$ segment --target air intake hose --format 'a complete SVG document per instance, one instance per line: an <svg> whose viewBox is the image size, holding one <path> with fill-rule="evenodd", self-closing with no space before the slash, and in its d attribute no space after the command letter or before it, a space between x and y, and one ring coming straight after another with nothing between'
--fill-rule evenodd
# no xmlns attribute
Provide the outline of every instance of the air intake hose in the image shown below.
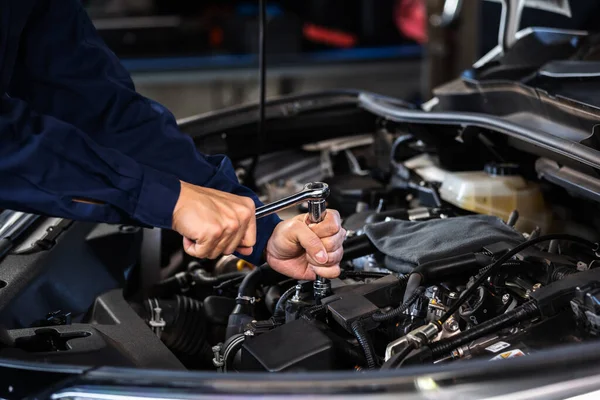
<svg viewBox="0 0 600 400"><path fill-rule="evenodd" d="M203 362L211 362L213 356L211 347L206 338L206 323L202 303L197 300L184 296L178 295L170 299L149 299L144 302L147 320L152 321L153 311L157 307L161 309L160 315L165 323L160 337L167 347L174 352L187 358L199 360Z"/></svg>

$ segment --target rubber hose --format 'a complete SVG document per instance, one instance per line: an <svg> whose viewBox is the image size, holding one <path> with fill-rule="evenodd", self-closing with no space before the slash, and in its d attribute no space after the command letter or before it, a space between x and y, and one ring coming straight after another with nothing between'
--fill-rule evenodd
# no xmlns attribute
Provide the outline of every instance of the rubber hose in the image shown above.
<svg viewBox="0 0 600 400"><path fill-rule="evenodd" d="M508 312L498 316L472 328L465 332L447 339L441 340L430 346L431 353L434 359L444 355L448 353L456 348L486 335L514 325L519 322L531 319L539 314L538 308L534 301L530 301Z"/></svg>
<svg viewBox="0 0 600 400"><path fill-rule="evenodd" d="M152 290L152 295L155 297L169 297L180 292L184 287L189 286L193 283L200 286L215 286L233 279L240 279L247 273L237 272L228 273L213 277L212 276L208 276L198 270L197 272L182 272L178 273L173 276L163 280L154 286Z"/></svg>
<svg viewBox="0 0 600 400"><path fill-rule="evenodd" d="M222 290L228 288L229 286L233 286L242 281L245 276L244 274L244 276L240 276L232 279L230 279L214 286L213 289L218 290Z"/></svg>
<svg viewBox="0 0 600 400"><path fill-rule="evenodd" d="M424 288L417 288L409 299L398 307L388 312L384 313L376 313L371 316L372 319L377 322L381 322L396 318L403 314L422 294L424 292Z"/></svg>
<svg viewBox="0 0 600 400"><path fill-rule="evenodd" d="M163 280L156 284L151 290L151 296L156 297L170 297L176 294L181 292L181 289L191 284L190 274L186 272L180 272L171 277Z"/></svg>
<svg viewBox="0 0 600 400"><path fill-rule="evenodd" d="M374 350L371 342L362 324L358 319L351 323L351 328L353 333L363 350L368 370L372 370L375 369L376 365Z"/></svg>
<svg viewBox="0 0 600 400"><path fill-rule="evenodd" d="M197 285L212 286L217 285L229 280L236 279L243 277L249 273L242 272L232 272L223 274L216 276L209 276L199 271L190 273L192 279Z"/></svg>
<svg viewBox="0 0 600 400"><path fill-rule="evenodd" d="M423 277L421 274L417 273L411 273L409 276L406 286L406 289L404 294L403 303L407 303L410 298L412 297L415 292L421 285L422 279L423 281Z"/></svg>
<svg viewBox="0 0 600 400"><path fill-rule="evenodd" d="M158 306L161 310L161 316L166 324L160 338L170 350L186 356L199 357L206 361L210 361L213 355L211 348L206 339L206 323L202 303L197 300L184 296L177 295L172 299L148 299L145 303L147 315L147 320L150 320L152 315L152 309Z"/></svg>
<svg viewBox="0 0 600 400"><path fill-rule="evenodd" d="M267 264L263 264L253 270L245 276L240 285L238 292L239 296L244 296L253 297L256 287L256 286L261 279L266 270L269 270L270 268Z"/></svg>
<svg viewBox="0 0 600 400"><path fill-rule="evenodd" d="M276 304L273 315L273 318L278 319L284 318L285 316L285 305L291 296L295 293L296 289L295 285L294 285L284 292L280 297Z"/></svg>
<svg viewBox="0 0 600 400"><path fill-rule="evenodd" d="M550 279L551 283L556 281L561 280L567 276L575 274L580 271L578 271L567 267L559 267L555 269L554 269L551 275Z"/></svg>

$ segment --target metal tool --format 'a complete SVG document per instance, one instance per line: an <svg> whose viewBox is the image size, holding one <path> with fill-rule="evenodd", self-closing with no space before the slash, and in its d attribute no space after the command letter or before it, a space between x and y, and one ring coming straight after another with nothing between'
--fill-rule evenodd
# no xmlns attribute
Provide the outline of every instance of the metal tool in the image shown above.
<svg viewBox="0 0 600 400"><path fill-rule="evenodd" d="M320 182L312 182L305 185L303 190L293 195L266 205L257 208L255 214L256 220L283 210L308 201L310 223L316 223L321 222L325 217L326 210L325 201L330 192L328 184Z"/></svg>
<svg viewBox="0 0 600 400"><path fill-rule="evenodd" d="M300 192L283 199L260 207L256 209L256 219L258 219L307 201L308 206L309 223L319 223L323 221L326 215L326 199L330 192L328 184L320 182L313 182L305 185L304 189ZM318 275L313 287L315 300L319 303L321 299L330 293L331 285L329 280Z"/></svg>

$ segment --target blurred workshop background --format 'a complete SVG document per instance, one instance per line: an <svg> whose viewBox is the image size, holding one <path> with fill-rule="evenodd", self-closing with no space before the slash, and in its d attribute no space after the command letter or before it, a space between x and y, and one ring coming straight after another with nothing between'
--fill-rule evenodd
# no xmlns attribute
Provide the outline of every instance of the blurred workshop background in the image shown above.
<svg viewBox="0 0 600 400"><path fill-rule="evenodd" d="M428 99L431 88L454 77L495 45L501 8L498 0L275 0L267 2L268 38L267 43L268 97L296 93L341 88L362 89L418 102ZM257 100L258 58L258 1L238 0L191 1L179 0L82 0L98 31L112 50L124 61L141 93L164 104L179 118ZM570 18L570 12L552 13L544 8L561 6L561 0L541 1L538 7L524 10L521 26L551 26L565 28L585 26L586 10L598 10L600 3L596 0L577 0L569 5L577 19Z"/></svg>

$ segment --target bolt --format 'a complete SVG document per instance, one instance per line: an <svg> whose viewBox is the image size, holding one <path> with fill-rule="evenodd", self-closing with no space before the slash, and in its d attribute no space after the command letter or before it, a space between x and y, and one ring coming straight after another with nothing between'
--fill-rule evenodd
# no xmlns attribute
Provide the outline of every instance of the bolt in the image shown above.
<svg viewBox="0 0 600 400"><path fill-rule="evenodd" d="M298 283L295 287L295 293L291 300L293 302L299 302L300 300L300 296L302 288L303 287L299 284Z"/></svg>
<svg viewBox="0 0 600 400"><path fill-rule="evenodd" d="M502 296L502 303L505 304L509 302L510 298L510 294L507 293Z"/></svg>
<svg viewBox="0 0 600 400"><path fill-rule="evenodd" d="M542 284L541 283L537 283L533 285L532 290L532 291L536 291L537 289L541 288Z"/></svg>
<svg viewBox="0 0 600 400"><path fill-rule="evenodd" d="M448 296L451 299L456 299L458 297L456 292L450 292Z"/></svg>
<svg viewBox="0 0 600 400"><path fill-rule="evenodd" d="M452 332L456 332L459 328L459 324L456 320L452 319L451 319L446 323L446 327L448 331Z"/></svg>
<svg viewBox="0 0 600 400"><path fill-rule="evenodd" d="M589 269L588 265L585 263L581 261L578 261L576 265L576 269L579 271L585 271Z"/></svg>
<svg viewBox="0 0 600 400"><path fill-rule="evenodd" d="M244 333L245 336L250 337L254 336L254 332L250 330L246 330Z"/></svg>

